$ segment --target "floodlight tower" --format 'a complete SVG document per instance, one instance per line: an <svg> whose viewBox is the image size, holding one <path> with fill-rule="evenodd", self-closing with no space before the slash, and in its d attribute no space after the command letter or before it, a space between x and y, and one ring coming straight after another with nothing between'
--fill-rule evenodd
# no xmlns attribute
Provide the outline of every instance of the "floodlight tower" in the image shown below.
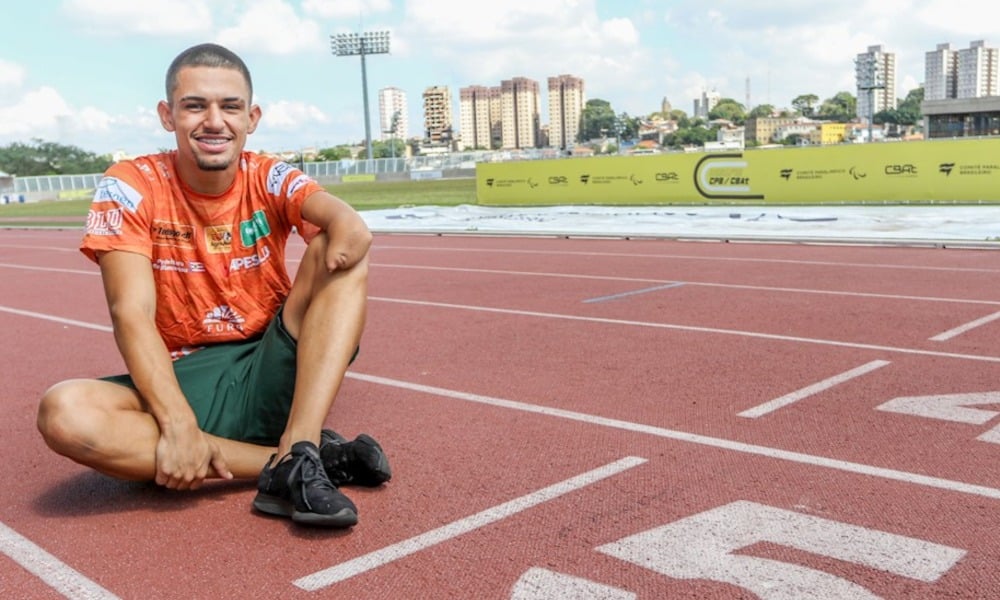
<svg viewBox="0 0 1000 600"><path fill-rule="evenodd" d="M359 55L361 64L363 103L367 157L370 161L373 157L366 70L366 55L373 54L384 54L389 53L389 47L390 35L388 31L372 31L360 33L348 33L331 35L331 50L337 56L350 56Z"/></svg>

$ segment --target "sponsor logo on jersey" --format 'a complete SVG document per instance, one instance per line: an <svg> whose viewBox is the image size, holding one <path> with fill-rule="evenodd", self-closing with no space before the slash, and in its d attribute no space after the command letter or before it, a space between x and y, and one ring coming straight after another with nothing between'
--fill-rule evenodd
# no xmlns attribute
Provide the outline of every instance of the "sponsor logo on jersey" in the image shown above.
<svg viewBox="0 0 1000 600"><path fill-rule="evenodd" d="M243 326L245 318L228 305L221 305L215 307L206 313L203 323L206 333L211 334L216 334L234 331L243 331Z"/></svg>
<svg viewBox="0 0 1000 600"><path fill-rule="evenodd" d="M116 208L104 211L88 210L86 225L86 233L92 235L99 235L103 236L118 235L122 233L122 208Z"/></svg>
<svg viewBox="0 0 1000 600"><path fill-rule="evenodd" d="M291 197L298 189L312 181L312 178L304 174L301 174L293 180L289 185L287 193L287 196Z"/></svg>
<svg viewBox="0 0 1000 600"><path fill-rule="evenodd" d="M165 272L193 273L204 273L206 270L204 263L199 261L192 261L178 260L166 258L159 258L152 262L152 269Z"/></svg>
<svg viewBox="0 0 1000 600"><path fill-rule="evenodd" d="M262 210L258 210L253 213L252 219L241 221L240 226L240 233L242 245L246 248L253 247L256 241L269 235L271 231L265 212Z"/></svg>
<svg viewBox="0 0 1000 600"><path fill-rule="evenodd" d="M94 199L95 202L108 201L113 201L131 212L136 211L143 198L141 194L125 182L115 177L106 176L102 178L98 184Z"/></svg>
<svg viewBox="0 0 1000 600"><path fill-rule="evenodd" d="M194 249L195 232L193 226L185 224L162 220L154 220L151 229L152 244L162 246L171 246L179 248L190 249Z"/></svg>
<svg viewBox="0 0 1000 600"><path fill-rule="evenodd" d="M230 226L224 225L213 225L205 228L205 241L208 252L216 254L223 253L230 253L232 249L232 240L233 238Z"/></svg>
<svg viewBox="0 0 1000 600"><path fill-rule="evenodd" d="M280 195L283 184L288 175L293 169L289 164L280 161L273 164L270 169L267 178L267 189L270 194L274 196Z"/></svg>
<svg viewBox="0 0 1000 600"><path fill-rule="evenodd" d="M230 272L235 272L241 270L246 270L258 268L269 259L271 254L268 246L263 246L259 253L246 256L233 258L230 263Z"/></svg>

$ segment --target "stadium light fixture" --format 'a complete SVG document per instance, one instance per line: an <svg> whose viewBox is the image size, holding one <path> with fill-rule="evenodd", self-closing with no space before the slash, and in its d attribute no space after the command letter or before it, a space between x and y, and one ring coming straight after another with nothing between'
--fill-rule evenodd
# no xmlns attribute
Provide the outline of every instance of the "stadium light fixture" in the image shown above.
<svg viewBox="0 0 1000 600"><path fill-rule="evenodd" d="M363 104L366 145L368 161L373 158L367 79L365 56L372 54L389 54L390 42L390 31L369 31L361 33L347 33L331 35L331 50L335 56L360 56L362 80Z"/></svg>

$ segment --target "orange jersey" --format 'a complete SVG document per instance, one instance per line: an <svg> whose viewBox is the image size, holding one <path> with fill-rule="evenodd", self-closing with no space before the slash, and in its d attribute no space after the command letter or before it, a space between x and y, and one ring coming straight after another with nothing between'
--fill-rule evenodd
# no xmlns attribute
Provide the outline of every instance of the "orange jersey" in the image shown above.
<svg viewBox="0 0 1000 600"><path fill-rule="evenodd" d="M99 184L87 218L86 232L80 250L93 261L101 251L120 250L141 254L151 260L157 293L156 323L162 337L174 358L204 345L254 338L261 335L290 291L290 279L285 266L285 246L293 227L308 238L315 234L318 228L302 220L301 207L307 196L324 188L299 170L279 160L244 151L234 184L220 196L205 196L188 189L177 176L174 151L119 162L108 169Z"/></svg>

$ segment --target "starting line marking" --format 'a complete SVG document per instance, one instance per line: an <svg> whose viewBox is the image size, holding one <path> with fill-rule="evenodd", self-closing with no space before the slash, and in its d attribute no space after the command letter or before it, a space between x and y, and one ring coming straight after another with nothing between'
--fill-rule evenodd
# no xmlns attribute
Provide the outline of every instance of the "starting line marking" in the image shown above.
<svg viewBox="0 0 1000 600"><path fill-rule="evenodd" d="M703 435L545 406L474 394L376 376L356 373L348 371L347 378L454 399L559 418L639 433L753 455L782 460L911 484L1000 500L1000 489L991 487L847 461Z"/></svg>
<svg viewBox="0 0 1000 600"><path fill-rule="evenodd" d="M841 383L868 373L889 364L889 361L881 360L876 360L811 385L741 412L736 416L755 418L762 416L812 395L823 391Z"/></svg>
<svg viewBox="0 0 1000 600"><path fill-rule="evenodd" d="M1000 311L970 322L939 334L929 338L932 341L946 341L961 334L1000 318Z"/></svg>
<svg viewBox="0 0 1000 600"><path fill-rule="evenodd" d="M118 596L111 593L87 578L0 521L0 551L29 572L36 576L55 591L72 600L118 600Z"/></svg>
<svg viewBox="0 0 1000 600"><path fill-rule="evenodd" d="M432 546L449 540L474 530L625 471L648 461L642 457L626 457L617 461L563 481L419 535L301 578L293 582L295 586L307 591L315 591L354 576L374 569Z"/></svg>

